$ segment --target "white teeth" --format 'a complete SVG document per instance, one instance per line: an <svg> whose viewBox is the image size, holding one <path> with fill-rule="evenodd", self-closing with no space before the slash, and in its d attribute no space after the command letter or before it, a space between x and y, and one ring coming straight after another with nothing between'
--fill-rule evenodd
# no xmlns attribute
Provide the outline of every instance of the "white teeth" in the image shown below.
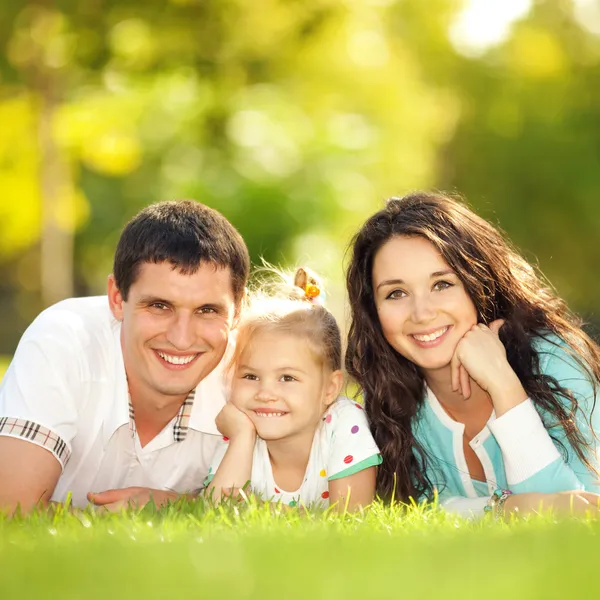
<svg viewBox="0 0 600 600"><path fill-rule="evenodd" d="M423 342L428 342L433 341L437 339L443 335L448 329L448 326L434 332L430 334L421 335L413 334L413 337L417 340Z"/></svg>
<svg viewBox="0 0 600 600"><path fill-rule="evenodd" d="M180 356L176 356L167 354L157 351L158 354L162 359L171 364L180 365L188 364L189 363L196 358L197 355Z"/></svg>
<svg viewBox="0 0 600 600"><path fill-rule="evenodd" d="M256 415L260 417L269 417L267 418L276 417L280 417L285 415L287 413L282 412L278 413L270 412L263 412L255 411Z"/></svg>

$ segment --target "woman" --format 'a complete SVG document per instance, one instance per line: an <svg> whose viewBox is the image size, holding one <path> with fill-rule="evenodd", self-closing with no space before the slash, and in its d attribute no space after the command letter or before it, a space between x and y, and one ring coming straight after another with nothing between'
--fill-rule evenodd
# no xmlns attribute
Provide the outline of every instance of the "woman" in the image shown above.
<svg viewBox="0 0 600 600"><path fill-rule="evenodd" d="M347 371L361 384L373 433L384 459L378 473L378 493L386 499L432 499L438 494L441 505L460 514L478 515L490 510L500 516L504 510L527 512L541 507L570 508L580 512L597 509L600 487L595 428L600 426L595 401L600 373L600 350L582 330L579 321L533 269L493 226L456 201L439 194L418 193L389 201L385 208L369 219L354 238L347 281L352 317L346 360Z"/></svg>

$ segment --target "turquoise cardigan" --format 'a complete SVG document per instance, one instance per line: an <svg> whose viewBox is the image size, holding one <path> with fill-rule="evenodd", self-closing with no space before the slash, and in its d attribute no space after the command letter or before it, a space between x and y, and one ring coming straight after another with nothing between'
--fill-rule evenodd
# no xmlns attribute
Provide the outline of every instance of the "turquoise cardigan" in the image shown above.
<svg viewBox="0 0 600 600"><path fill-rule="evenodd" d="M600 480L579 459L569 442L562 427L558 425L552 426L552 417L538 409L529 398L498 418L492 413L485 427L469 443L481 462L487 482L471 480L463 450L464 425L451 419L430 389L426 387L426 395L413 427L415 438L427 454L427 475L438 491L440 504L447 510L466 516L480 516L492 493L498 488L509 488L513 493L538 492L548 493L571 490L584 490L600 493ZM547 339L537 338L533 344L539 356L540 372L552 376L564 387L569 389L578 400L580 409L576 417L578 427L594 450L588 455L595 468L599 466L598 443L591 431L600 432L600 409L594 405L594 387L584 369L568 354L564 342L554 336ZM560 441L567 451L566 459L552 437Z"/></svg>

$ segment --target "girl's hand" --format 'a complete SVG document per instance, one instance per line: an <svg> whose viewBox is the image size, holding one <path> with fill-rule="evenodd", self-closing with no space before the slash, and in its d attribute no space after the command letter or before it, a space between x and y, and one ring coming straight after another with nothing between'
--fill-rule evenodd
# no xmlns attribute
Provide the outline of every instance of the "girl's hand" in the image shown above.
<svg viewBox="0 0 600 600"><path fill-rule="evenodd" d="M232 439L245 435L256 437L256 430L254 425L250 418L229 401L222 409L217 416L215 422L218 429L225 437Z"/></svg>
<svg viewBox="0 0 600 600"><path fill-rule="evenodd" d="M547 510L552 510L558 514L568 514L578 516L584 516L587 514L595 515L599 512L600 500L600 495L591 492L579 491L566 491L555 493L531 493L515 494L508 497L504 503L505 515L507 516L511 513L519 515L525 515Z"/></svg>
<svg viewBox="0 0 600 600"><path fill-rule="evenodd" d="M453 391L459 391L466 400L471 396L470 377L483 389L490 394L497 416L525 400L527 395L515 373L507 361L506 351L499 337L498 333L505 321L497 319L488 326L481 324L474 325L463 337L458 344L451 362L452 384Z"/></svg>

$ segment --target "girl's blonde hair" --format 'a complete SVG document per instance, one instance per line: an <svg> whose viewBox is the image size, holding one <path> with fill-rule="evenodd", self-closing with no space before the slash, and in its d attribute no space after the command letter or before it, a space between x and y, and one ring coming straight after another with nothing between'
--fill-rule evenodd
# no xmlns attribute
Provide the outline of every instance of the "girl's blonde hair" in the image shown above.
<svg viewBox="0 0 600 600"><path fill-rule="evenodd" d="M316 274L302 266L291 275L271 268L263 271L275 276L268 281L263 277L258 290L249 294L238 325L236 346L232 358L232 366L236 364L240 356L253 337L259 333L274 332L293 335L305 340L310 351L321 365L333 371L342 369L342 347L340 330L335 318L320 302L323 296L322 285Z"/></svg>

